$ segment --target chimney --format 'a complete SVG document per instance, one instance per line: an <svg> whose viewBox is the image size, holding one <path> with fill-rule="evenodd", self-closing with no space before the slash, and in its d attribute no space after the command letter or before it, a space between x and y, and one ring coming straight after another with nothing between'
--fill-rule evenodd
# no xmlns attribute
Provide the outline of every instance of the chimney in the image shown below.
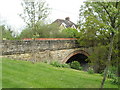
<svg viewBox="0 0 120 90"><path fill-rule="evenodd" d="M70 21L70 18L68 17L66 17L65 20Z"/></svg>

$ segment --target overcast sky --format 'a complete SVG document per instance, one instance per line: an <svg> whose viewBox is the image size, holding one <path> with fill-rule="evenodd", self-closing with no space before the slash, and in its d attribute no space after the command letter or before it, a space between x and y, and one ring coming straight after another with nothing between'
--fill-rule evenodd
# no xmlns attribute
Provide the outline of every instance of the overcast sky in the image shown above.
<svg viewBox="0 0 120 90"><path fill-rule="evenodd" d="M51 22L52 22L57 19L64 19L66 17L70 17L70 20L74 22L75 23L77 23L78 18L79 14L80 5L82 5L84 0L45 0L46 2L49 6L50 9L51 7L51 12L48 18L48 21ZM16 31L20 31L24 26L25 24L22 19L17 15L22 12L22 8L20 2L21 4L21 0L1 0L0 3L0 19L2 22L0 23L4 23L3 22L7 24Z"/></svg>

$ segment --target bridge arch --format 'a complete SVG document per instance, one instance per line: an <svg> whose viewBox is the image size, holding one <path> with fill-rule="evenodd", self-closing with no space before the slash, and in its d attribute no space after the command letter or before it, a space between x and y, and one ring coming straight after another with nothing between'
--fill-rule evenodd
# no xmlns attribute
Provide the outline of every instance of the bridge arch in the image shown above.
<svg viewBox="0 0 120 90"><path fill-rule="evenodd" d="M74 61L78 61L85 71L86 70L88 69L88 61L85 60L89 57L87 56L90 56L88 53L83 50L77 50L73 52L68 55L63 61L63 63L70 63Z"/></svg>

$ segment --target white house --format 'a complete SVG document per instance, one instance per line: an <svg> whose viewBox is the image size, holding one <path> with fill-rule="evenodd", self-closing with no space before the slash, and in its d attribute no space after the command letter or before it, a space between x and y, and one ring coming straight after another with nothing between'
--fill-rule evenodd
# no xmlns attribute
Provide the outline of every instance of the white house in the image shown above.
<svg viewBox="0 0 120 90"><path fill-rule="evenodd" d="M68 27L75 29L79 30L78 29L78 26L71 21L70 22L70 18L68 17L66 17L65 20L61 19L59 19L55 20L52 24L57 24L59 26L60 30L62 30L66 28L70 28Z"/></svg>

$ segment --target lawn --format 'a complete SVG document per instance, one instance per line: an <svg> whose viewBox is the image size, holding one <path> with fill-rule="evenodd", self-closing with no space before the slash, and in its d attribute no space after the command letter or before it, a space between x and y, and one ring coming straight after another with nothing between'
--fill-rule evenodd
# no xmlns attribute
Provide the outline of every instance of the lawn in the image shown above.
<svg viewBox="0 0 120 90"><path fill-rule="evenodd" d="M81 71L76 70L67 68L60 68L54 67L48 64L40 62L33 64L31 62L16 60L10 60L6 58L3 58L2 61L2 87L5 88L99 88L102 78L103 77L99 74L88 74L87 72ZM118 86L111 83L109 79L107 79L107 81L105 83L105 88L118 88Z"/></svg>

